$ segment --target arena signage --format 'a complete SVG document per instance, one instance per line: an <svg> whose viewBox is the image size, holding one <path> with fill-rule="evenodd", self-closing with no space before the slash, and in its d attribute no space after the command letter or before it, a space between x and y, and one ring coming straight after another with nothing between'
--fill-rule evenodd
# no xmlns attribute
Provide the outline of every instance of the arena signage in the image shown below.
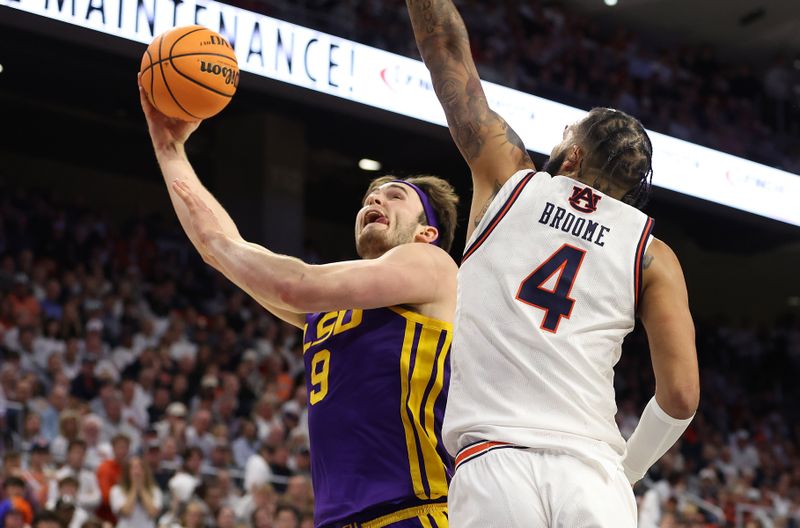
<svg viewBox="0 0 800 528"><path fill-rule="evenodd" d="M201 24L221 33L235 47L241 70L446 127L444 115L436 99L427 70L421 62L262 15L210 0L0 0L1 5L145 44L155 36L175 26ZM654 145L654 185L784 222L800 226L800 209L795 203L800 194L800 177L795 175L657 133L651 133ZM508 120L531 150L547 154L559 142L564 125L580 119L584 111L491 83L483 83L491 106Z"/></svg>

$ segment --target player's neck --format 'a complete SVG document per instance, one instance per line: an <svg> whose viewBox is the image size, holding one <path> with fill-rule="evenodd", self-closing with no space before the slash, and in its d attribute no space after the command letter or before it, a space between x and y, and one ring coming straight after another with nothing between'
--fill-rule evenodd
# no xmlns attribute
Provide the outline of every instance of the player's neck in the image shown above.
<svg viewBox="0 0 800 528"><path fill-rule="evenodd" d="M625 192L610 183L601 175L593 173L586 174L586 173L576 171L572 171L568 174L562 174L565 176L580 182L593 188L608 196L621 201L625 194Z"/></svg>

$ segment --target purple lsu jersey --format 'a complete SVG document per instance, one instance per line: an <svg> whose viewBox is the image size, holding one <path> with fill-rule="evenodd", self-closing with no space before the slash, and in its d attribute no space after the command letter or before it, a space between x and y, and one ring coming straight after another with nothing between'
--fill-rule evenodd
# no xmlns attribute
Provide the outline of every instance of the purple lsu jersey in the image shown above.
<svg viewBox="0 0 800 528"><path fill-rule="evenodd" d="M304 349L313 486L315 498L315 524L317 528L331 526L349 519L361 519L365 514L445 499L453 462L442 445L441 428L450 379L449 353L453 326L398 307L367 310L348 310L307 315L304 331Z"/></svg>

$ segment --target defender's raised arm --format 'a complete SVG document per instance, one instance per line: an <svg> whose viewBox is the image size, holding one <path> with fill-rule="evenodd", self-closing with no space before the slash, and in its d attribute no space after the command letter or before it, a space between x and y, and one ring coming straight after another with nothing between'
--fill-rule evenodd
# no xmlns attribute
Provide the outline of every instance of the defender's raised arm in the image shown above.
<svg viewBox="0 0 800 528"><path fill-rule="evenodd" d="M472 171L474 188L468 233L473 230L485 207L500 187L517 171L528 168L533 169L534 165L520 138L501 116L491 110L480 82L479 76L471 54L467 29L452 0L406 0L418 48L431 75L435 92L444 109L451 134L456 144Z"/></svg>

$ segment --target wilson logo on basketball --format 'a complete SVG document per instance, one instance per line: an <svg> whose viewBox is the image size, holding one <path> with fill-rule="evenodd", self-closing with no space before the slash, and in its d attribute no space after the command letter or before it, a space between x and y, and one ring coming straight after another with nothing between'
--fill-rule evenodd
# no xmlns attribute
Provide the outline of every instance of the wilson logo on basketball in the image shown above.
<svg viewBox="0 0 800 528"><path fill-rule="evenodd" d="M200 67L200 71L214 75L223 77L227 86L232 84L236 87L238 87L239 74L238 70L227 67L220 66L219 64L212 63L200 60L201 65Z"/></svg>
<svg viewBox="0 0 800 528"><path fill-rule="evenodd" d="M209 35L209 41L201 43L204 45L220 45L228 48L233 49L231 45L223 38L219 36L215 35Z"/></svg>

